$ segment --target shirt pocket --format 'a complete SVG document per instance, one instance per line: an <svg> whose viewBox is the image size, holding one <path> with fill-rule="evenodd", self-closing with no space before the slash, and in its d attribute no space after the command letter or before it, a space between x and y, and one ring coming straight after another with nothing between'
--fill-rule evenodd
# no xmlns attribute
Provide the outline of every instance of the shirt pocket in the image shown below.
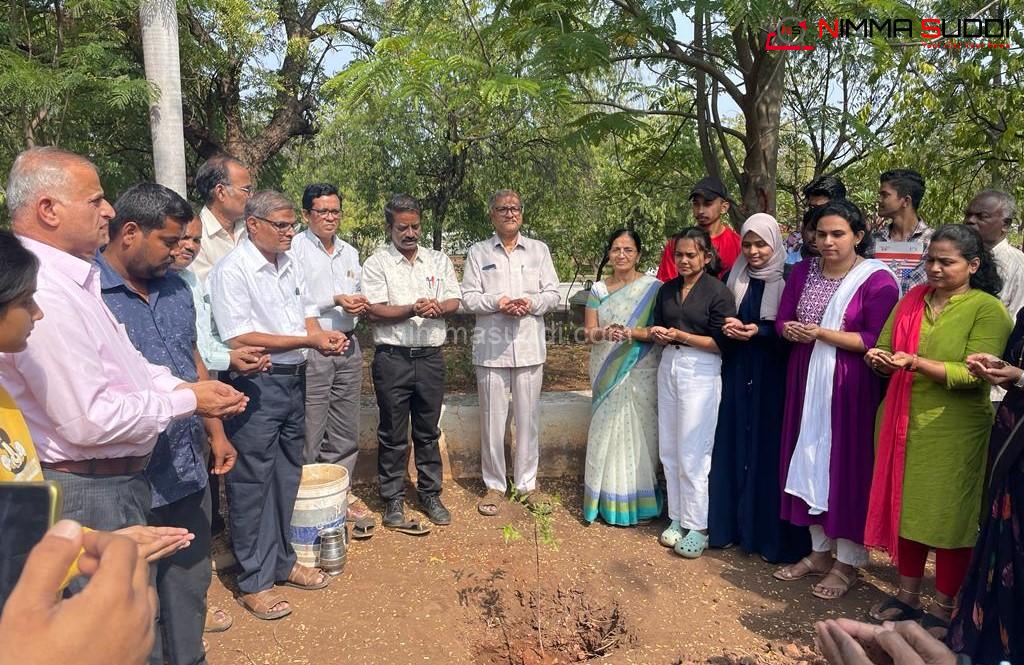
<svg viewBox="0 0 1024 665"><path fill-rule="evenodd" d="M522 272L522 285L524 294L539 294L541 290L540 285L541 273L539 267L524 266Z"/></svg>
<svg viewBox="0 0 1024 665"><path fill-rule="evenodd" d="M481 270L481 285L482 291L486 294L503 294L509 289L506 271L500 268L495 264L490 264L495 267Z"/></svg>

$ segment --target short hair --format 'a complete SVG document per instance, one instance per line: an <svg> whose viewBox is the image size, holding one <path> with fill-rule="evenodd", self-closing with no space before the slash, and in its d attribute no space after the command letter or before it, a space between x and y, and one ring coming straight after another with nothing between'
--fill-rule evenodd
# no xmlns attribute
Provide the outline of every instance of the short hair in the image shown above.
<svg viewBox="0 0 1024 665"><path fill-rule="evenodd" d="M243 219L247 220L248 218L253 217L265 219L274 212L285 209L294 211L294 205L288 198L278 191L272 190L261 190L253 193L246 203L244 208Z"/></svg>
<svg viewBox="0 0 1024 665"><path fill-rule="evenodd" d="M707 231L698 226L690 226L672 236L672 241L673 255L677 245L680 240L687 239L694 241L700 249L710 256L711 260L705 267L705 272L712 275L716 275L721 271L722 265L721 259Z"/></svg>
<svg viewBox="0 0 1024 665"><path fill-rule="evenodd" d="M313 201L317 198L325 196L337 196L341 201L341 197L336 186L330 183L314 183L306 186L302 196L302 209L307 211L311 209Z"/></svg>
<svg viewBox="0 0 1024 665"><path fill-rule="evenodd" d="M400 212L414 212L422 216L421 205L418 200L411 196L406 194L396 194L389 199L384 208L384 214L387 226L392 226L394 222L394 214Z"/></svg>
<svg viewBox="0 0 1024 665"><path fill-rule="evenodd" d="M603 270L609 261L608 258L615 240L624 235L629 237L634 243L636 247L638 256L642 254L642 245L640 236L634 230L623 227L613 231L608 237L605 249L596 275L600 276Z"/></svg>
<svg viewBox="0 0 1024 665"><path fill-rule="evenodd" d="M24 207L30 205L42 194L49 194L57 198L69 185L67 167L72 164L85 165L96 171L95 165L85 157L56 147L46 146L27 149L16 157L9 173L6 189L6 205L12 217Z"/></svg>
<svg viewBox="0 0 1024 665"><path fill-rule="evenodd" d="M844 219L849 225L853 234L863 232L863 238L855 248L856 255L865 256L870 252L873 245L873 240L863 214L857 205L847 200L834 200L811 211L810 224L816 230L820 220L827 216L838 216Z"/></svg>
<svg viewBox="0 0 1024 665"><path fill-rule="evenodd" d="M830 200L844 200L847 194L847 190L841 179L834 175L821 175L814 179L803 187L801 191L804 197L808 198L812 196L824 196Z"/></svg>
<svg viewBox="0 0 1024 665"><path fill-rule="evenodd" d="M114 203L115 216L109 223L109 233L111 238L117 237L127 222L135 222L145 234L164 228L168 217L187 227L194 217L192 206L182 197L168 187L155 183L145 182L134 185L123 192Z"/></svg>
<svg viewBox="0 0 1024 665"><path fill-rule="evenodd" d="M1003 222L1005 226L1009 226L1016 217L1017 209L1016 199L1008 193L1001 190L987 189L978 193L975 198L986 198L995 200L1000 206L1004 213L1004 218Z"/></svg>
<svg viewBox="0 0 1024 665"><path fill-rule="evenodd" d="M979 258L979 269L970 276L969 283L971 288L978 289L997 297L1003 286L1003 280L999 274L994 260L990 250L986 248L979 233L975 228L962 224L946 224L935 231L930 241L931 245L940 241L948 241L955 245L965 259L969 261Z"/></svg>
<svg viewBox="0 0 1024 665"><path fill-rule="evenodd" d="M890 184L901 198L909 196L914 209L918 210L926 190L925 180L921 174L913 170L907 169L895 169L883 172L880 176L880 184Z"/></svg>
<svg viewBox="0 0 1024 665"><path fill-rule="evenodd" d="M488 200L488 209L492 209L500 198L514 197L522 206L522 199L520 195L516 190L508 188L502 188L494 191L490 196Z"/></svg>
<svg viewBox="0 0 1024 665"><path fill-rule="evenodd" d="M14 234L7 230L0 230L0 311L4 310L9 304L28 293L35 286L39 266L39 262L36 256L23 245Z"/></svg>
<svg viewBox="0 0 1024 665"><path fill-rule="evenodd" d="M244 168L246 167L240 160L226 153L219 153L206 160L198 169L195 176L195 186L200 199L205 203L210 203L213 199L213 192L219 184L230 184L228 173L228 165L232 163Z"/></svg>

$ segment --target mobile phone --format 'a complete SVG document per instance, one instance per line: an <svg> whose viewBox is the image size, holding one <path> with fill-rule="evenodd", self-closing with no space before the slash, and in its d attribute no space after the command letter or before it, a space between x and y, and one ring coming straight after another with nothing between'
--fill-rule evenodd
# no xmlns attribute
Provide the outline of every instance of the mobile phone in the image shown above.
<svg viewBox="0 0 1024 665"><path fill-rule="evenodd" d="M48 481L38 482L0 482L0 610L4 605L20 576L30 551L43 537L47 531L59 518L61 511L61 497L59 484Z"/></svg>

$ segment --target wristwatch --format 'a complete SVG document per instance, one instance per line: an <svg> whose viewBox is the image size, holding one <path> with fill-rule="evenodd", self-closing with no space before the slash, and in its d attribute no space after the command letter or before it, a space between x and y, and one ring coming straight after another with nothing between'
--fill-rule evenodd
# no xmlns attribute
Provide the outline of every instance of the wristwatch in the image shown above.
<svg viewBox="0 0 1024 665"><path fill-rule="evenodd" d="M1024 372L1022 372L1021 376L1015 381L1013 385L1017 388L1020 389L1024 390Z"/></svg>

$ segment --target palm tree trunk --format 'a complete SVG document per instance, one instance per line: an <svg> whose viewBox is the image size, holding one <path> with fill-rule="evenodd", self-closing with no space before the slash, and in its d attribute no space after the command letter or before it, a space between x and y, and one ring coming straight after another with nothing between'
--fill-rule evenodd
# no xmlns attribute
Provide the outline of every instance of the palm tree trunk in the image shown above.
<svg viewBox="0 0 1024 665"><path fill-rule="evenodd" d="M158 95L150 102L150 120L153 148L154 172L156 181L186 197L186 167L184 145L177 14L175 0L143 0L140 9L140 19L146 77L151 86L156 88Z"/></svg>

